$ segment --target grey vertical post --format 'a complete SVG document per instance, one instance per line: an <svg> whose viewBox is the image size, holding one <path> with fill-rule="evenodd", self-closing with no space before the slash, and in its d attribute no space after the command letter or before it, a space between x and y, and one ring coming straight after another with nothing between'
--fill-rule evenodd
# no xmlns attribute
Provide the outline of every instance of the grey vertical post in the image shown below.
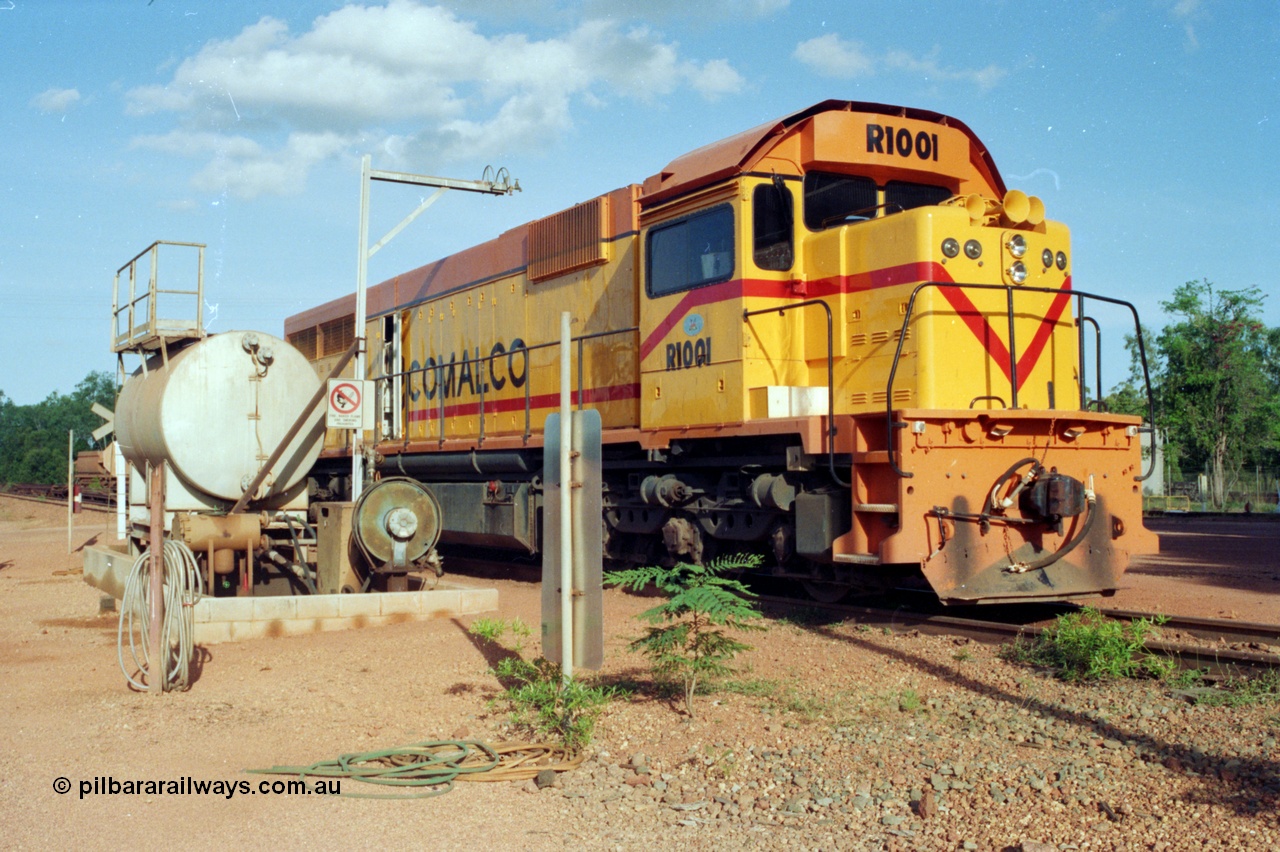
<svg viewBox="0 0 1280 852"><path fill-rule="evenodd" d="M148 665L147 680L149 694L160 695L166 687L168 648L161 648L164 613L163 584L164 553L165 463L161 461L151 469L149 488L150 503L149 557L149 604Z"/></svg>
<svg viewBox="0 0 1280 852"><path fill-rule="evenodd" d="M575 668L597 670L603 665L602 560L602 478L601 417L598 410L573 411L567 422L557 413L548 416L544 430L544 470L542 562L542 628L543 656L550 661L560 663L568 650ZM570 488L571 494L573 557L572 576L568 586L561 580L561 480L559 440L562 421L572 431ZM566 589L572 619L571 640L566 638L562 606Z"/></svg>
<svg viewBox="0 0 1280 852"><path fill-rule="evenodd" d="M561 662L565 682L572 678L573 667L572 638L573 634L571 597L572 593L572 477L571 454L572 435L570 399L571 321L569 312L561 312L560 366L560 413L559 456L560 564Z"/></svg>
<svg viewBox="0 0 1280 852"><path fill-rule="evenodd" d="M353 331L357 346L354 378L360 385L363 394L363 381L366 375L366 355L364 341L366 330L366 302L368 257L369 195L371 164L371 156L366 154L361 160L360 192L359 243L356 289L356 302ZM363 455L362 451L363 429L359 427L352 432L352 450L351 501L358 500L363 489ZM370 402L362 399L362 406Z"/></svg>
<svg viewBox="0 0 1280 852"><path fill-rule="evenodd" d="M74 454L74 430L69 430L67 484L67 531L68 553L72 553L73 547L74 482L75 459Z"/></svg>

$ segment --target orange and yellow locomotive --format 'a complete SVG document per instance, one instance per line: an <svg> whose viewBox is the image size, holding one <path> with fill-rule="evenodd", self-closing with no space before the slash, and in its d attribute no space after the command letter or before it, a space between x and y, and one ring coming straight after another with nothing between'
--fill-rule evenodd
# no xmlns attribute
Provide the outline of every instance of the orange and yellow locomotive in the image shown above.
<svg viewBox="0 0 1280 852"><path fill-rule="evenodd" d="M949 604L1057 599L1113 592L1132 555L1153 552L1156 539L1141 524L1142 419L1100 411L1086 384L1084 327L1097 309L1133 311L1126 303L1074 289L1068 228L1045 218L1042 202L1006 187L984 146L964 124L934 112L864 103L829 101L678 157L661 172L370 288L368 333L371 374L378 376L378 426L366 439L380 471L417 478L436 494L444 510L442 542L538 552L543 422L559 401L558 321L563 310L574 316L573 404L598 409L603 421L605 554L619 563L708 559L717 553L751 550L766 554L770 572L802 581L817 598L835 598L850 590L924 582ZM355 299L350 295L287 319L285 332L324 375L352 340ZM313 477L322 493L341 496L346 435L333 433Z"/></svg>

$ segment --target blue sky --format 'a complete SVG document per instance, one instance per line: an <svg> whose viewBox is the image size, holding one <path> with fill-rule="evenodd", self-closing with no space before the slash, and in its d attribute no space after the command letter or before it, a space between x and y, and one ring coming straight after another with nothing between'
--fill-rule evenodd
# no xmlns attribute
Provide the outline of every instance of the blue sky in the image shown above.
<svg viewBox="0 0 1280 852"><path fill-rule="evenodd" d="M450 193L372 260L371 283L650 174L688 150L831 97L909 105L951 114L968 124L987 144L1008 184L1044 198L1048 215L1073 228L1075 287L1134 300L1149 328L1164 324L1157 304L1184 280L1207 278L1228 290L1256 286L1269 293L1264 320L1280 326L1280 301L1272 278L1280 253L1280 4L1271 1L1135 0L1128 2L802 2L798 0L593 0L535 3L506 0L251 3L178 0L0 0L0 99L4 156L0 184L0 389L21 405L70 389L91 369L115 369L109 341L112 276L120 265L156 239L206 243L206 322L211 331L250 328L281 334L283 317L354 289L359 157L370 152L376 168L477 179L486 165L507 167L524 191L507 199ZM380 184L373 187L374 239L418 204L418 189ZM1108 386L1123 378L1128 367L1117 344L1103 375Z"/></svg>

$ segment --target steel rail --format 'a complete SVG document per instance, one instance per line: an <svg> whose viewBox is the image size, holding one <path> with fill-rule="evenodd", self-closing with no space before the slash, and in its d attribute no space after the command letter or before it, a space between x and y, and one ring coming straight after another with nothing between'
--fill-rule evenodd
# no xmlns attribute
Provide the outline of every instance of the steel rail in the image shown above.
<svg viewBox="0 0 1280 852"><path fill-rule="evenodd" d="M1243 644L1258 644L1280 647L1280 625L1249 622L1227 619L1204 618L1189 616L1171 616L1158 625L1163 633L1176 632L1206 641ZM1130 621L1143 618L1151 619L1153 614L1134 611L1106 609L1097 609L1101 614L1112 619Z"/></svg>
<svg viewBox="0 0 1280 852"><path fill-rule="evenodd" d="M990 644L1014 641L1021 637L1036 638L1049 626L1041 621L1018 620L1007 622L923 612L903 608L893 609L822 603L799 599L761 595L759 601L785 607L797 607L830 612L862 625L899 632L912 629L930 635L961 636ZM1172 659L1181 669L1204 669L1213 674L1234 674L1280 668L1280 653L1252 649L1246 650L1216 645L1195 645L1154 638L1143 643L1146 651ZM1210 631L1220 620L1172 618L1160 626L1161 631ZM1259 628L1268 628L1280 634L1280 627L1241 624L1254 632L1250 642L1267 645L1274 643L1256 641L1269 634L1257 632ZM1135 617L1151 618L1152 614L1115 611L1118 618Z"/></svg>
<svg viewBox="0 0 1280 852"><path fill-rule="evenodd" d="M914 630L927 635L964 637L987 644L1005 644L1022 638L1035 639L1050 625L1056 616L1083 608L1079 604L1037 603L1024 604L1015 612L1009 609L981 608L990 618L928 612L906 606L894 608L843 604L825 604L813 600L761 594L754 600L782 609L826 612L857 625L899 633ZM1143 644L1148 652L1172 659L1180 669L1203 669L1214 675L1231 676L1280 668L1280 653L1256 648L1241 649L1225 644L1194 644L1154 637ZM1260 645L1280 650L1280 626L1193 617L1171 617L1158 627L1163 634L1179 633L1192 635L1207 642ZM515 565L486 557L446 555L446 564L454 568L509 575ZM1099 609L1105 617L1123 620L1155 617L1152 613ZM523 565L531 581L538 570L536 564ZM995 620L1002 615L1008 620Z"/></svg>

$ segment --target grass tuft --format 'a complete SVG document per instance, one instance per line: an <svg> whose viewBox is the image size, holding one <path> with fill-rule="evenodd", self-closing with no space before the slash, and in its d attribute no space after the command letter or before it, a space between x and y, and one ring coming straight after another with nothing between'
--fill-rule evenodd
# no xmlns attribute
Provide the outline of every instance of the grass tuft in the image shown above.
<svg viewBox="0 0 1280 852"><path fill-rule="evenodd" d="M1034 640L1021 640L1004 648L1004 657L1014 662L1051 668L1063 679L1069 681L1107 681L1125 678L1155 677L1162 678L1169 676L1175 667L1172 661L1151 654L1144 649L1145 640L1157 633L1157 626L1167 620L1162 616L1125 622L1109 619L1094 609L1084 607L1081 611L1061 616Z"/></svg>

